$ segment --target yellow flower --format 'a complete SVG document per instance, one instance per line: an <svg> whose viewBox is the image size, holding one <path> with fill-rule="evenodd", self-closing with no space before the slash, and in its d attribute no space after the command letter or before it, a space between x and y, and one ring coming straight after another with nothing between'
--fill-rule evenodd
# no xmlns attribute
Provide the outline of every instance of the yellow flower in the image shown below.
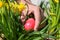
<svg viewBox="0 0 60 40"><path fill-rule="evenodd" d="M19 6L18 5L16 1L13 2L16 4L13 5L15 9Z"/></svg>
<svg viewBox="0 0 60 40"><path fill-rule="evenodd" d="M9 3L9 5L11 8L14 7L14 3L10 2L12 3Z"/></svg>
<svg viewBox="0 0 60 40"><path fill-rule="evenodd" d="M14 12L18 11L17 10L18 5L16 1L14 1L13 8Z"/></svg>
<svg viewBox="0 0 60 40"><path fill-rule="evenodd" d="M57 3L59 3L59 0L53 0Z"/></svg>
<svg viewBox="0 0 60 40"><path fill-rule="evenodd" d="M26 7L26 5L21 2L20 3L18 6L19 11L22 12Z"/></svg>
<svg viewBox="0 0 60 40"><path fill-rule="evenodd" d="M1 8L3 4L1 0L0 2L0 6Z"/></svg>
<svg viewBox="0 0 60 40"><path fill-rule="evenodd" d="M16 12L18 5L16 1L13 2L15 3L11 2L10 4L10 8L15 12Z"/></svg>

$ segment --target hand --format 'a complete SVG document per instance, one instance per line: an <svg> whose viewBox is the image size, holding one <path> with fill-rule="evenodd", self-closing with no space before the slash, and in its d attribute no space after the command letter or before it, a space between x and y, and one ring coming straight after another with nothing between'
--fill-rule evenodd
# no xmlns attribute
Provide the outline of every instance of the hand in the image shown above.
<svg viewBox="0 0 60 40"><path fill-rule="evenodd" d="M41 26L39 26L39 25L44 18L43 12L41 8L30 3L31 2L26 2L28 6L28 14L29 16L32 12L34 15L35 21L35 25L34 30L36 31L41 28L43 27ZM26 10L22 11L21 19L23 23L24 23L26 15L26 11L24 11Z"/></svg>

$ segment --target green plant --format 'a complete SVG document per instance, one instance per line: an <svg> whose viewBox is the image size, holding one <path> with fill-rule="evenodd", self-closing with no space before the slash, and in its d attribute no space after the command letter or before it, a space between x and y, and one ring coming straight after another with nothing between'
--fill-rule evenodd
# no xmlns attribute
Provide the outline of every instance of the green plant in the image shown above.
<svg viewBox="0 0 60 40"><path fill-rule="evenodd" d="M52 38L52 40L54 39L55 40L55 39L58 40L60 37L60 29L59 31L60 27L60 20L59 22L60 18L60 10L59 12L60 8L60 2L58 3L57 3L52 0L50 0L50 7L48 10L44 4L45 8L44 8L47 14L47 15L46 19L43 20L41 24L47 21L47 25L43 28L38 31L28 31L28 32L24 30L24 27L20 19L20 14L22 13L18 11L18 9L13 10L15 9L10 6L13 5L9 3L14 3L15 5L13 6L18 6L17 5L16 1L15 3L14 0L10 1L11 0L1 0L3 1L0 0L0 1L4 3L4 4L7 3L7 5L4 5L0 7L0 33L3 33L4 34L6 39L4 40L44 40L48 38L48 39ZM17 7L15 7L15 8L16 8Z"/></svg>

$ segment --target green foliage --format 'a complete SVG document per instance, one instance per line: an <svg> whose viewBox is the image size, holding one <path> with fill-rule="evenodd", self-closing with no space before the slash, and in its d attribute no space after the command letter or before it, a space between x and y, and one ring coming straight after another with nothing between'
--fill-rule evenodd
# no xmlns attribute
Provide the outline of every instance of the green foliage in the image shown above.
<svg viewBox="0 0 60 40"><path fill-rule="evenodd" d="M59 22L60 18L60 10L59 12L60 8L60 4L54 4L52 0L50 0L50 4L51 6L48 13L47 9L48 10L45 5L45 8L44 8L47 14L47 15L46 19L43 20L41 24L47 21L47 25L45 27L38 31L33 31L29 32L25 31L22 23L20 19L20 15L18 11L14 12L11 8L10 10L10 5L8 10L7 7L3 6L5 7L0 8L0 33L3 33L5 36L6 40L44 40L48 38L56 39L59 40L56 38L60 38L60 29L59 31L60 27L60 20ZM49 14L49 12L52 12L54 15ZM4 0L6 1L6 2L8 1ZM13 1L14 1L15 0L13 0ZM9 3L9 0L8 2ZM53 6L52 7L52 5L53 5ZM56 6L56 7L55 8L55 6Z"/></svg>

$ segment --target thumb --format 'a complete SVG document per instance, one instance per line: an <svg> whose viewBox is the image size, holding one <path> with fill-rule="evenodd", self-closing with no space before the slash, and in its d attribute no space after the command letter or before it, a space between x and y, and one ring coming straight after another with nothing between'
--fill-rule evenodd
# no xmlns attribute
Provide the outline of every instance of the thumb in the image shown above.
<svg viewBox="0 0 60 40"><path fill-rule="evenodd" d="M34 31L38 31L37 28L34 28Z"/></svg>

